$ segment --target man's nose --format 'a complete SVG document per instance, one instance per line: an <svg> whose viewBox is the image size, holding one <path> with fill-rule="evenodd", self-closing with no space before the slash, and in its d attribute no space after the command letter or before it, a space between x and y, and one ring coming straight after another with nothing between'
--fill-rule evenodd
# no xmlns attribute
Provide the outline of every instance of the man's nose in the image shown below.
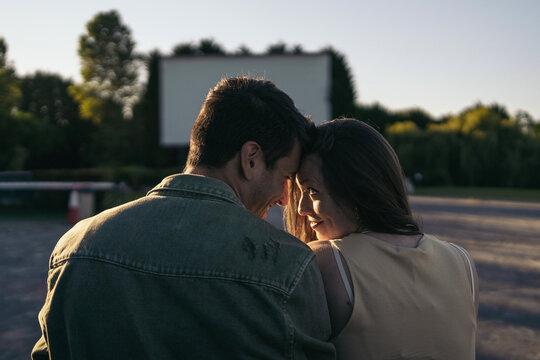
<svg viewBox="0 0 540 360"><path fill-rule="evenodd" d="M278 204L281 206L285 206L288 204L289 196L289 190L288 192L289 186L289 181L285 181L283 188L283 190L281 196L278 201Z"/></svg>

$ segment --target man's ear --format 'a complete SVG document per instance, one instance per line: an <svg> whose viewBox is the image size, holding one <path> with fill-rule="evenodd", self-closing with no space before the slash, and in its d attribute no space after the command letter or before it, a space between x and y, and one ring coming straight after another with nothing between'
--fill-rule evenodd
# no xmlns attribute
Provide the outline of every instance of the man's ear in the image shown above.
<svg viewBox="0 0 540 360"><path fill-rule="evenodd" d="M265 168L265 164L264 155L260 146L257 142L253 141L249 141L244 143L240 151L240 160L241 170L244 177L248 180L252 180L256 174Z"/></svg>

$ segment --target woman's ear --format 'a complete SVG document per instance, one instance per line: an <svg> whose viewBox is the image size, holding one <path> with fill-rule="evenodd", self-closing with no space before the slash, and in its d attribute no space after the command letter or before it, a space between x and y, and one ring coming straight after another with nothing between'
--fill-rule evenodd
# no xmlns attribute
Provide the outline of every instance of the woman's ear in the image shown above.
<svg viewBox="0 0 540 360"><path fill-rule="evenodd" d="M261 170L265 169L266 165L265 164L264 155L260 146L257 142L253 141L249 141L244 143L240 151L240 160L241 170L244 178L248 180L252 180Z"/></svg>

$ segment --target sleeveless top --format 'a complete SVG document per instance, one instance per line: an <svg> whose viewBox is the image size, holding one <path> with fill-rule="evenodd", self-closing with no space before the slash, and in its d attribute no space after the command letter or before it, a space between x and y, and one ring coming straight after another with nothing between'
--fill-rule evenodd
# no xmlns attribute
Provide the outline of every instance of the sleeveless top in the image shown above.
<svg viewBox="0 0 540 360"><path fill-rule="evenodd" d="M347 324L340 334L333 339L339 359L429 359L462 360L475 359L475 345L476 321L473 291L458 246L439 240L432 236L424 235L416 248L399 247L365 234L354 233L341 239L330 242L341 251L351 273L354 297L353 311Z"/></svg>

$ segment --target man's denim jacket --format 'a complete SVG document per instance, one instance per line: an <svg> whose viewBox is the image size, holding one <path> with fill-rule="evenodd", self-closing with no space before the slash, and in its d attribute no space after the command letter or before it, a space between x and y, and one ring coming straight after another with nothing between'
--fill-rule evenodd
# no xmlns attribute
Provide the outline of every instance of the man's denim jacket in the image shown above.
<svg viewBox="0 0 540 360"><path fill-rule="evenodd" d="M251 214L242 204L230 187L217 179L191 175L173 175L165 179L141 199L106 211L78 223L60 239L50 258L47 299L39 315L42 335L32 351L32 359L148 359L334 359L334 347L329 342L330 324L322 281L313 253L299 240Z"/></svg>

